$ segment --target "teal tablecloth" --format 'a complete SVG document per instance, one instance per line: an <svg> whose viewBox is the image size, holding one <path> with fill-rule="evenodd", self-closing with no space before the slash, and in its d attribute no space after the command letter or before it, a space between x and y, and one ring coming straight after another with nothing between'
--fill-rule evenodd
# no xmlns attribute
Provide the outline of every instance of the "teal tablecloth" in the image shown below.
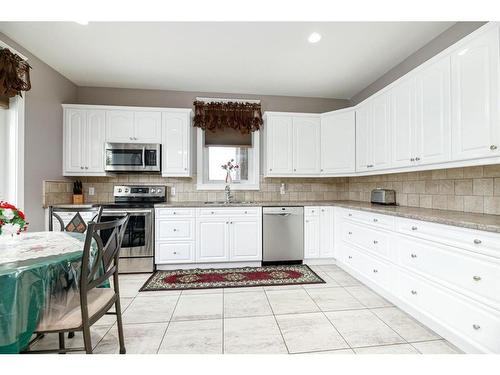
<svg viewBox="0 0 500 375"><path fill-rule="evenodd" d="M38 258L0 264L0 353L18 353L26 347L30 340L40 318L49 308L54 312L65 304L74 303L78 294L78 282L85 235L77 233L67 234L72 237L81 241L82 250L78 251ZM2 256L0 251L0 261Z"/></svg>

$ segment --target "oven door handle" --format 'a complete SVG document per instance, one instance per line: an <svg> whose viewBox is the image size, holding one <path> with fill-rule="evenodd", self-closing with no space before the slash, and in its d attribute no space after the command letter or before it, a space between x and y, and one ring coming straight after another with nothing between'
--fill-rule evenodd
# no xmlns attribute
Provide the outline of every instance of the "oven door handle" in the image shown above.
<svg viewBox="0 0 500 375"><path fill-rule="evenodd" d="M144 147L146 146L142 147L142 165L145 170L146 167L146 163L145 159L146 155L146 147Z"/></svg>
<svg viewBox="0 0 500 375"><path fill-rule="evenodd" d="M107 216L124 215L128 214L135 215L140 214L144 216L153 213L149 210L137 210L117 211L113 211L104 209L102 216Z"/></svg>

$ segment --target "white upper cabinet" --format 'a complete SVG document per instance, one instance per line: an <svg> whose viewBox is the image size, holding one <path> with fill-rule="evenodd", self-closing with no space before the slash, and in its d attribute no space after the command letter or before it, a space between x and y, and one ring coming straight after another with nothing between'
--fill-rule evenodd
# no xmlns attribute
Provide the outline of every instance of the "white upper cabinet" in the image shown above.
<svg viewBox="0 0 500 375"><path fill-rule="evenodd" d="M409 79L390 90L391 100L391 115L392 137L392 167L404 167L412 165L415 161L415 125L416 121L415 114L415 79Z"/></svg>
<svg viewBox="0 0 500 375"><path fill-rule="evenodd" d="M266 124L264 128L266 137L265 141L266 153L266 160L267 164L266 171L266 175L272 176L275 175L291 175L293 172L293 121L291 116L285 115L268 114L266 118Z"/></svg>
<svg viewBox="0 0 500 375"><path fill-rule="evenodd" d="M371 168L372 154L371 145L372 147L371 136L371 106L369 102L366 102L357 107L356 112L356 171L359 172L367 171Z"/></svg>
<svg viewBox="0 0 500 375"><path fill-rule="evenodd" d="M161 112L157 111L143 111L121 110L110 110L106 112L106 142L127 143L161 143Z"/></svg>
<svg viewBox="0 0 500 375"><path fill-rule="evenodd" d="M66 107L64 110L64 122L63 131L64 135L63 158L63 175L104 175L104 145L105 123L105 111L101 110L90 110Z"/></svg>
<svg viewBox="0 0 500 375"><path fill-rule="evenodd" d="M167 177L172 177L183 176L187 177L191 175L191 134L190 112L162 112L162 176Z"/></svg>
<svg viewBox="0 0 500 375"><path fill-rule="evenodd" d="M320 171L320 117L293 117L293 170L294 174L305 175L318 175Z"/></svg>
<svg viewBox="0 0 500 375"><path fill-rule="evenodd" d="M499 71L500 67L499 54L499 29L496 25L467 43L460 46L451 56L452 122L452 154L454 160L460 160L500 156L499 92L500 78Z"/></svg>
<svg viewBox="0 0 500 375"><path fill-rule="evenodd" d="M341 110L324 114L321 117L321 153L320 157L321 165L321 175L331 175L355 172L355 154L356 150L355 141L355 110Z"/></svg>
<svg viewBox="0 0 500 375"><path fill-rule="evenodd" d="M372 162L369 164L374 166L369 168L374 170L379 169L388 169L391 165L391 137L390 114L390 96L387 92L377 96L371 101L372 109L371 137L372 141Z"/></svg>
<svg viewBox="0 0 500 375"><path fill-rule="evenodd" d="M415 77L416 87L416 122L413 151L412 157L418 165L446 162L451 159L451 127L450 118L451 114L450 61L450 56L446 56L441 59L431 64L418 72Z"/></svg>

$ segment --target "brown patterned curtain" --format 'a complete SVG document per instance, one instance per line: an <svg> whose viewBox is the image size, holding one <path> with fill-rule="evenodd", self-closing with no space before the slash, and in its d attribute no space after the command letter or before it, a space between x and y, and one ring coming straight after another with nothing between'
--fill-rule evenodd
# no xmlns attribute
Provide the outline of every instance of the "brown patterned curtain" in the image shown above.
<svg viewBox="0 0 500 375"><path fill-rule="evenodd" d="M31 89L29 70L31 69L30 65L18 55L13 53L8 48L0 49L0 106L8 107L9 98L19 95L22 96L22 91L27 91Z"/></svg>
<svg viewBox="0 0 500 375"><path fill-rule="evenodd" d="M262 127L263 123L260 104L244 102L212 102L208 103L200 101L194 101L195 108L194 125L196 127L213 132L219 130L223 130L228 128L238 130L243 134L248 134L251 132L257 131Z"/></svg>

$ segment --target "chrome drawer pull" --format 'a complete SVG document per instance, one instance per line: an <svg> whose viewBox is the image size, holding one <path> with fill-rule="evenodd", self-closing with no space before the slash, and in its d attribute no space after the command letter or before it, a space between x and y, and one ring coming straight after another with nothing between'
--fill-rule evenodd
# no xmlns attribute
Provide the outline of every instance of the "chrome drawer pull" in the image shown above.
<svg viewBox="0 0 500 375"><path fill-rule="evenodd" d="M474 324L472 325L473 329L478 330L481 328L480 325L476 324Z"/></svg>
<svg viewBox="0 0 500 375"><path fill-rule="evenodd" d="M352 259L352 256L348 256L349 259Z"/></svg>
<svg viewBox="0 0 500 375"><path fill-rule="evenodd" d="M417 258L417 255L415 254L411 254L411 258Z"/></svg>
<svg viewBox="0 0 500 375"><path fill-rule="evenodd" d="M378 273L378 270L377 269L373 269L373 273Z"/></svg>
<svg viewBox="0 0 500 375"><path fill-rule="evenodd" d="M174 228L173 231L176 232L178 230Z"/></svg>
<svg viewBox="0 0 500 375"><path fill-rule="evenodd" d="M348 232L349 235L352 235L352 232Z"/></svg>
<svg viewBox="0 0 500 375"><path fill-rule="evenodd" d="M350 213L347 215L350 217L352 217L352 214Z"/></svg>
<svg viewBox="0 0 500 375"><path fill-rule="evenodd" d="M378 222L378 219L374 218L373 221L374 222Z"/></svg>
<svg viewBox="0 0 500 375"><path fill-rule="evenodd" d="M173 215L176 215L176 212L173 212Z"/></svg>
<svg viewBox="0 0 500 375"><path fill-rule="evenodd" d="M478 239L474 239L474 244L481 244L482 242L482 241Z"/></svg>
<svg viewBox="0 0 500 375"><path fill-rule="evenodd" d="M418 228L416 226L412 226L411 229L412 231L416 231Z"/></svg>
<svg viewBox="0 0 500 375"><path fill-rule="evenodd" d="M481 279L481 277L477 276L473 276L473 280L476 281L480 281Z"/></svg>
<svg viewBox="0 0 500 375"><path fill-rule="evenodd" d="M496 150L497 148L497 146L495 145L491 145L490 148L490 150Z"/></svg>
<svg viewBox="0 0 500 375"><path fill-rule="evenodd" d="M376 240L373 241L374 244L378 244L378 241Z"/></svg>
<svg viewBox="0 0 500 375"><path fill-rule="evenodd" d="M178 253L175 251L172 253L175 255Z"/></svg>
<svg viewBox="0 0 500 375"><path fill-rule="evenodd" d="M417 291L415 290L411 290L411 294L414 295L418 294L417 293Z"/></svg>

